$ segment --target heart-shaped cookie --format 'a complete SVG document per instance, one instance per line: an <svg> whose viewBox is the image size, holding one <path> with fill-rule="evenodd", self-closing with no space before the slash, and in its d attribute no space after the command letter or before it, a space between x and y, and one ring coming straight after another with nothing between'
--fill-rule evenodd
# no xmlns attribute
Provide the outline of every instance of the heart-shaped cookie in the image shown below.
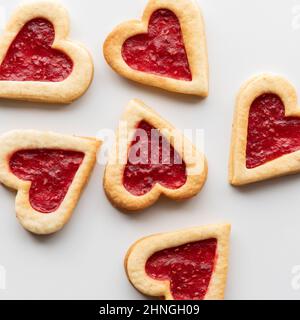
<svg viewBox="0 0 300 320"><path fill-rule="evenodd" d="M147 122L143 120L138 124L135 136L129 151L127 164L124 171L123 178L123 184L127 191L136 196L142 196L150 192L153 187L158 183L166 188L176 190L183 186L187 182L186 165L178 153L159 131ZM147 150L139 161L135 161L135 156L138 151L137 147ZM165 159L168 153L169 159ZM157 161L154 160L155 157Z"/></svg>
<svg viewBox="0 0 300 320"><path fill-rule="evenodd" d="M154 297L162 297L168 300L198 300L223 299L225 289L228 265L229 238L230 234L230 225L214 225L189 229L180 231L156 235L144 238L135 243L129 250L125 259L125 268L128 277L133 286L143 294Z"/></svg>
<svg viewBox="0 0 300 320"><path fill-rule="evenodd" d="M109 65L118 73L125 77L138 82L176 92L197 95L204 97L208 96L208 68L206 43L203 19L199 8L192 0L150 0L141 21L129 21L118 26L107 38L104 45L104 55Z"/></svg>
<svg viewBox="0 0 300 320"><path fill-rule="evenodd" d="M31 20L25 24L17 35L7 51L5 56L0 66L0 81L31 81L54 82L60 82L66 79L71 74L73 67L73 61L64 53L51 47L55 38L55 31L51 22L42 18L37 18Z"/></svg>
<svg viewBox="0 0 300 320"><path fill-rule="evenodd" d="M8 187L17 190L16 205L17 217L24 228L36 234L51 234L61 229L69 220L78 201L82 190L87 181L96 160L96 155L100 142L94 139L68 136L48 132L28 131L12 131L0 137L0 181Z"/></svg>
<svg viewBox="0 0 300 320"><path fill-rule="evenodd" d="M86 91L92 81L93 71L93 63L90 55L81 45L74 43L67 39L69 31L69 19L66 10L57 3L47 2L37 2L20 6L12 16L0 40L0 97L13 99L37 101L53 103L69 103L78 98Z"/></svg>
<svg viewBox="0 0 300 320"><path fill-rule="evenodd" d="M31 182L31 185L29 193L29 201L33 209L42 213L51 213L58 209L64 198L78 170L81 165L85 155L81 152L64 150L40 149L33 149L29 150L23 150L15 152L10 158L9 165L11 172L21 180Z"/></svg>
<svg viewBox="0 0 300 320"><path fill-rule="evenodd" d="M109 157L105 173L104 186L106 193L111 202L121 209L132 211L143 209L152 205L162 194L174 200L181 200L193 197L201 190L205 182L207 174L207 166L205 158L182 134L139 100L131 100L123 116L117 133L116 142Z"/></svg>
<svg viewBox="0 0 300 320"><path fill-rule="evenodd" d="M297 95L293 86L286 80L278 76L265 74L253 78L243 86L237 98L233 129L230 165L230 182L234 185L243 185L279 176L300 172L300 109L297 104Z"/></svg>

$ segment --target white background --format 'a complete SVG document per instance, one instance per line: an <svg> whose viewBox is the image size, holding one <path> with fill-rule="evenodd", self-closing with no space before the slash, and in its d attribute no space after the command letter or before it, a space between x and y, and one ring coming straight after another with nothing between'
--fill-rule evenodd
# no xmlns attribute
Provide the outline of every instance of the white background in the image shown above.
<svg viewBox="0 0 300 320"><path fill-rule="evenodd" d="M113 208L106 198L102 189L103 166L97 165L70 223L60 233L45 237L36 237L26 232L19 224L15 217L14 206L14 193L0 186L0 264L6 268L6 290L0 290L0 299L144 299L129 285L123 269L123 257L128 247L138 238L154 233L188 227L225 221L232 222L230 268L226 295L227 299L300 299L300 291L292 286L292 268L300 264L300 208L299 204L300 176L287 177L238 189L232 187L226 182L232 119L235 95L242 83L254 74L268 71L285 75L300 90L300 17L300 0L199 0L206 21L210 68L210 96L205 100L173 94L135 84L121 78L106 65L102 53L102 44L107 34L120 22L141 16L147 0L63 0L63 4L68 8L72 24L71 37L84 43L93 54L95 65L95 78L91 87L84 97L69 106L54 106L0 100L0 133L13 129L39 129L94 137L101 128L115 128L124 107L131 98L140 98L180 129L205 129L205 150L209 163L209 177L203 192L193 200L178 204L164 199L140 214L126 215ZM0 0L1 17L7 19L18 1Z"/></svg>

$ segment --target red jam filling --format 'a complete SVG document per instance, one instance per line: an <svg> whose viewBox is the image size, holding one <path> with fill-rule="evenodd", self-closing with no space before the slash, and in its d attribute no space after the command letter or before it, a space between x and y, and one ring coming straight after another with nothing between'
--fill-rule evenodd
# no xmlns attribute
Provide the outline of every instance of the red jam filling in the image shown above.
<svg viewBox="0 0 300 320"><path fill-rule="evenodd" d="M178 19L172 11L165 9L160 9L153 13L149 21L148 34L140 34L127 39L123 45L122 54L124 61L133 69L144 72L150 73L161 76L173 78L179 80L192 81L192 77L182 35L181 27Z"/></svg>
<svg viewBox="0 0 300 320"><path fill-rule="evenodd" d="M172 295L175 300L203 300L207 292L214 268L216 259L217 242L216 238L187 244L174 248L167 249L156 253L147 260L146 267L146 273L153 279L162 281L169 280Z"/></svg>
<svg viewBox="0 0 300 320"><path fill-rule="evenodd" d="M84 158L84 153L71 151L44 149L38 149L34 150L20 150L13 154L9 162L10 169L14 175L23 180L32 181L29 193L29 200L31 205L35 210L45 214L53 212L58 209L64 198L73 180L75 175L81 164Z"/></svg>
<svg viewBox="0 0 300 320"><path fill-rule="evenodd" d="M280 97L274 94L268 93L260 96L253 102L250 109L248 129L248 137L246 155L246 163L248 170L257 167L282 156L300 150L300 119L295 117L285 117L285 110L284 105Z"/></svg>
<svg viewBox="0 0 300 320"><path fill-rule="evenodd" d="M13 81L40 81L59 82L64 80L71 74L73 67L73 62L67 55L60 51L51 48L55 37L55 32L52 23L47 20L41 18L37 18L26 23L12 42L0 67L0 80Z"/></svg>
<svg viewBox="0 0 300 320"><path fill-rule="evenodd" d="M177 151L175 151L173 147L160 133L160 132L148 123L143 121L138 125L137 130L128 155L128 162L124 170L123 183L126 189L132 194L136 196L142 196L148 193L157 183L169 189L178 189L184 185L187 181L186 166Z"/></svg>

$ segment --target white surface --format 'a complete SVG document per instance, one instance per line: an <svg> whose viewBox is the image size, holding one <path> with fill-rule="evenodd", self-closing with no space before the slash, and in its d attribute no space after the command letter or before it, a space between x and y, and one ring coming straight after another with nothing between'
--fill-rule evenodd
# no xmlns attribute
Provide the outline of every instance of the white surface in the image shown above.
<svg viewBox="0 0 300 320"><path fill-rule="evenodd" d="M6 268L6 290L0 290L0 299L20 298L35 299L144 299L129 285L123 269L123 256L131 243L143 236L158 232L204 224L208 224L226 220L232 223L230 269L226 297L230 299L299 299L300 291L294 290L291 284L293 267L300 264L300 209L299 204L300 176L288 177L247 187L243 189L233 189L227 182L227 171L234 98L241 84L254 74L269 71L285 75L300 90L300 31L297 19L293 21L292 9L300 5L300 1L286 0L199 0L205 18L209 52L211 90L209 98L203 101L137 85L121 78L108 67L103 59L101 46L106 36L115 25L123 21L141 16L146 0L111 0L107 1L91 0L63 0L63 4L68 8L72 22L71 38L82 41L92 52L95 63L95 79L90 89L84 97L70 106L47 106L18 102L0 101L0 131L23 128L41 129L80 135L95 135L102 128L115 128L124 107L129 100L138 97L154 108L164 117L181 129L205 129L205 151L209 161L209 177L203 192L193 200L179 204L163 199L150 209L137 215L126 215L114 209L105 197L102 186L103 166L97 166L70 223L56 235L40 238L27 233L17 222L14 211L14 194L0 186L0 264ZM8 17L18 0L0 0L0 5L6 10L4 16Z"/></svg>

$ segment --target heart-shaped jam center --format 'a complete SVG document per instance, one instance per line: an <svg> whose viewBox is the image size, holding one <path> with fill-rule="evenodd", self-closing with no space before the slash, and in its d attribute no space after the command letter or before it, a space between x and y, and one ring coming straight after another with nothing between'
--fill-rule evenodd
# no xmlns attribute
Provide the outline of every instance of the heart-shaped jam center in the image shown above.
<svg viewBox="0 0 300 320"><path fill-rule="evenodd" d="M10 171L20 179L31 182L31 187L29 193L29 200L32 207L37 211L45 214L53 212L58 209L64 199L67 192L84 158L84 153L80 152L60 150L42 149L38 149L34 150L21 150L14 153L9 161Z"/></svg>
<svg viewBox="0 0 300 320"><path fill-rule="evenodd" d="M124 170L123 183L126 189L132 194L136 196L142 196L148 193L153 188L155 184L160 184L165 187L171 189L178 189L184 185L187 180L186 165L178 153L160 132L151 125L145 121L141 121L138 126L136 133L128 154L128 162Z"/></svg>
<svg viewBox="0 0 300 320"><path fill-rule="evenodd" d="M73 62L65 53L51 48L55 37L55 32L52 23L42 18L37 18L26 23L12 42L0 67L0 80L15 81L40 81L59 82L64 80L71 74L73 67Z"/></svg>
<svg viewBox="0 0 300 320"><path fill-rule="evenodd" d="M281 98L277 95L270 93L262 95L255 99L250 108L248 130L248 135L246 155L246 164L248 169L256 168L257 167L282 156L300 150L300 118L292 117L285 117L285 108Z"/></svg>
<svg viewBox="0 0 300 320"><path fill-rule="evenodd" d="M123 45L122 54L124 60L132 69L157 75L186 81L191 81L192 77L182 35L180 23L177 17L172 11L165 9L160 9L153 13L149 21L148 34L139 34L127 39Z"/></svg>
<svg viewBox="0 0 300 320"><path fill-rule="evenodd" d="M152 278L156 280L163 281L167 280L170 281L170 288L172 295L175 300L203 300L206 295L214 269L216 260L217 240L215 239L209 239L183 245L178 247L163 250L156 253L147 260L146 267L146 273Z"/></svg>

